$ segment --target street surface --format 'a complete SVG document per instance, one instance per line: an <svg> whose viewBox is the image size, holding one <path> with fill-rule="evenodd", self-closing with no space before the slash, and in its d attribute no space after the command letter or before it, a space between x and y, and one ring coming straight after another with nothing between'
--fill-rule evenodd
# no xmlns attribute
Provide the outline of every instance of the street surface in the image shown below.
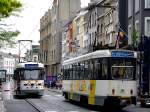
<svg viewBox="0 0 150 112"><path fill-rule="evenodd" d="M6 111L7 112L96 112L99 110L94 108L89 108L78 105L80 104L75 103L71 103L65 100L61 94L56 92L52 92L47 90L45 90L45 95L41 98L26 98L26 100L24 99L13 99L5 101L4 104ZM138 104L137 106L131 105L127 107L122 111L118 111L121 112L150 112L150 108L141 108ZM33 105L30 105L31 104Z"/></svg>

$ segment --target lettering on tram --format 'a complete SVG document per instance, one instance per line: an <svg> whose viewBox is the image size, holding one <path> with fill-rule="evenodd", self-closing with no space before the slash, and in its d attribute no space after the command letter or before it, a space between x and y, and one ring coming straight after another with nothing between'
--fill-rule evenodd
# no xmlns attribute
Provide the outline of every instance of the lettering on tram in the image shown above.
<svg viewBox="0 0 150 112"><path fill-rule="evenodd" d="M120 105L124 105L122 107L126 105L127 104L135 104L136 102L136 95L137 91L136 84L136 66L137 54L135 51L123 50L100 50L94 52L77 57L64 61L63 64L62 68L63 74L63 94L66 99L80 101L81 103L93 105L110 105L110 101L111 102L111 108L113 104L115 105L113 107ZM118 103L117 104L112 103L114 101L118 101Z"/></svg>
<svg viewBox="0 0 150 112"><path fill-rule="evenodd" d="M19 63L16 67L14 72L15 88L15 94L17 95L21 95L36 94L40 96L42 96L44 91L44 76L45 74L44 69L44 65L42 63L30 62L27 62L23 63Z"/></svg>

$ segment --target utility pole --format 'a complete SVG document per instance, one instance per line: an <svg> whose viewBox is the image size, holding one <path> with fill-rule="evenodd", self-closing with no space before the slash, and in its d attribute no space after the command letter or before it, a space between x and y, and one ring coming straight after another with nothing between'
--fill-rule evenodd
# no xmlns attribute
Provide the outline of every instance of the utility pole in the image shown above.
<svg viewBox="0 0 150 112"><path fill-rule="evenodd" d="M32 60L32 51L31 53L32 49L31 51L32 47L32 40L18 40L19 46L19 64L21 61L21 56L22 50L27 50L29 48L27 48L29 44L30 46L29 45L30 48L30 53L29 51L30 55L29 53L30 61ZM21 48L21 44L23 47L24 48Z"/></svg>

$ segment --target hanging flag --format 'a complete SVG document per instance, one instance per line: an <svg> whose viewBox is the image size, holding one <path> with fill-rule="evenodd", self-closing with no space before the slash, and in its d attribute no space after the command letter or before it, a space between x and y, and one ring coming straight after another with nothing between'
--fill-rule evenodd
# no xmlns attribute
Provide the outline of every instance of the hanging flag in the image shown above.
<svg viewBox="0 0 150 112"><path fill-rule="evenodd" d="M128 44L128 38L125 34L125 32L121 31L119 31L116 39L116 47L115 45L116 49L117 49L126 47Z"/></svg>

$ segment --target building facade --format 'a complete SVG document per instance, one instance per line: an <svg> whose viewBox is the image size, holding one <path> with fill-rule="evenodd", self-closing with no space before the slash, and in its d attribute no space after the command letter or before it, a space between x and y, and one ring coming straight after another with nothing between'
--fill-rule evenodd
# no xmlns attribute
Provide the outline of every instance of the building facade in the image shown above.
<svg viewBox="0 0 150 112"><path fill-rule="evenodd" d="M96 50L105 48L109 49L111 47L115 47L116 38L116 34L118 29L117 23L118 25L118 14L117 5L117 1L113 0L99 0L101 1L92 0L92 3L90 3L87 9L89 10L89 16L90 14L88 25L88 32L89 48L89 52L92 52Z"/></svg>
<svg viewBox="0 0 150 112"><path fill-rule="evenodd" d="M118 11L116 7L117 7L117 1L111 0L98 0L100 1L95 0L91 0L91 3L89 3L88 7L83 8L85 9L80 10L76 16L69 24L65 26L65 29L63 35L63 51L62 58L67 59L81 55L91 52L96 51L94 50L102 49L106 47L108 50L108 46L112 47L112 45L115 49L116 37L117 36L116 34L118 31ZM103 7L95 6L98 4L104 6L109 3L108 7ZM68 37L68 32L70 32L70 29L71 29L72 35L69 35ZM70 28L70 25L72 25L72 27Z"/></svg>
<svg viewBox="0 0 150 112"><path fill-rule="evenodd" d="M42 18L41 17L40 24L40 49L39 53L40 61L41 62L45 65L46 73L47 75L49 71L48 72L49 68L48 63L49 53L48 55L49 47L48 49L51 33L51 10L48 10Z"/></svg>
<svg viewBox="0 0 150 112"><path fill-rule="evenodd" d="M11 54L2 52L0 52L1 56L0 54L0 69L5 70L6 70L8 75L13 75L15 66L16 65L16 61L15 57Z"/></svg>
<svg viewBox="0 0 150 112"><path fill-rule="evenodd" d="M61 73L62 48L62 26L64 26L70 19L74 17L77 11L80 10L80 0L75 0L77 1L71 0L54 0L52 8L50 10L50 19L47 20L51 22L49 23L48 21L46 24L46 15L48 14L45 14L41 20L40 37L40 49L42 49L41 54L41 62L42 60L45 64L46 70L46 74L49 75L56 75ZM48 37L46 39L43 37ZM47 26L47 28L45 27L43 26ZM44 29L46 30L43 30ZM45 40L45 43L44 41Z"/></svg>
<svg viewBox="0 0 150 112"><path fill-rule="evenodd" d="M150 36L150 15L149 17L150 9L150 0L128 0L128 27L129 43L131 44L135 44L136 48L138 46L136 45L140 42L141 38L140 38L141 36L139 35L143 35ZM137 38L133 39L135 38L132 38L132 35L134 31L135 30L137 34Z"/></svg>
<svg viewBox="0 0 150 112"><path fill-rule="evenodd" d="M138 44L141 40L141 36L139 35L143 35L150 36L150 0L128 0L128 30L129 40L129 44L134 44L135 46L136 48ZM135 29L137 36L137 38L132 38L132 33L134 32L134 28Z"/></svg>
<svg viewBox="0 0 150 112"><path fill-rule="evenodd" d="M81 9L74 18L67 23L64 28L62 34L62 61L84 54L88 52L87 50L88 44L87 31L88 17L89 13L88 15L88 9L87 11L84 7L84 9Z"/></svg>
<svg viewBox="0 0 150 112"><path fill-rule="evenodd" d="M81 10L73 20L73 33L74 45L73 43L74 50L75 51L74 54L76 56L78 55L76 54L81 55L82 55L88 52L87 47L88 49L88 44L87 31L88 23L89 11L85 8Z"/></svg>

